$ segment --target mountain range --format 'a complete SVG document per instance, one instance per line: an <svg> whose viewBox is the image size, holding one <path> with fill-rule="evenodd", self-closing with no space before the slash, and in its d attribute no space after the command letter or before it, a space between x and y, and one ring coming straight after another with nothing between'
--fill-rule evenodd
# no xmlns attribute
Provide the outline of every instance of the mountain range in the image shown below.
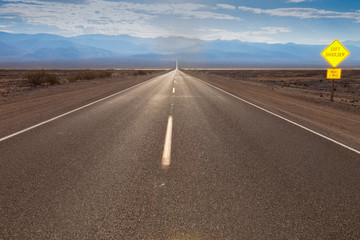
<svg viewBox="0 0 360 240"><path fill-rule="evenodd" d="M177 58L181 67L330 67L320 54L326 47L326 45L307 45L291 43L283 44L252 43L235 40L230 41L220 40L208 41L178 37L140 38L127 35L110 36L106 35L84 35L72 37L65 37L48 34L15 34L0 32L0 68L40 67L93 68L116 68L139 67L173 67ZM360 41L344 41L343 44L352 54L339 66L344 67L360 67Z"/></svg>

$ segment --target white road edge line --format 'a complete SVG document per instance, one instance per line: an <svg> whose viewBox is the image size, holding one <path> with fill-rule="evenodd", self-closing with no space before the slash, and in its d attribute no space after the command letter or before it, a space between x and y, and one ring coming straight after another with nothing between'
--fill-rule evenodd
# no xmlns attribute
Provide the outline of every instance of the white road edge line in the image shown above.
<svg viewBox="0 0 360 240"><path fill-rule="evenodd" d="M162 168L165 169L169 167L171 158L171 147L172 135L173 117L170 115L168 119L166 134L165 140L163 153L162 160Z"/></svg>
<svg viewBox="0 0 360 240"><path fill-rule="evenodd" d="M145 82L140 83L133 86L120 91L103 98L90 103L83 106L70 111L50 119L37 124L17 132L7 136L0 138L0 142L1 142L8 139L20 134L28 131L40 126L48 123L65 116L85 108L105 100L120 94L131 89L146 83L149 81L159 77L157 77L150 79L145 81Z"/></svg>
<svg viewBox="0 0 360 240"><path fill-rule="evenodd" d="M261 107L246 100L239 97L224 90L206 82L200 79L196 78L197 79L212 87L229 95L235 98L248 104L257 108L270 114L288 122L299 127L312 133L328 140L345 148L354 152L358 154L360 154L360 151L344 144L337 141L331 138L317 132L299 124L284 117L270 111Z"/></svg>

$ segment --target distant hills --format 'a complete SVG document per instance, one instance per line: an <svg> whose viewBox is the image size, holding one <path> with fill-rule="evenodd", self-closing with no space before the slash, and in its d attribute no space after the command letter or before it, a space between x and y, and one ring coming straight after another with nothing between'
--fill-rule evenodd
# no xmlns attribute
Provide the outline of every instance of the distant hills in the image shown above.
<svg viewBox="0 0 360 240"><path fill-rule="evenodd" d="M13 34L0 32L0 68L43 67L66 67L81 68L85 67L110 68L135 67L173 67L177 58L181 67L325 67L329 66L319 53L327 46L325 45L303 45L291 43L283 44L251 43L234 40L230 41L217 40L209 41L179 37L157 38L139 38L126 35L113 36L103 35L85 35L73 37L65 37L47 34ZM344 45L351 53L350 57L342 63L340 67L360 67L360 41L344 41Z"/></svg>

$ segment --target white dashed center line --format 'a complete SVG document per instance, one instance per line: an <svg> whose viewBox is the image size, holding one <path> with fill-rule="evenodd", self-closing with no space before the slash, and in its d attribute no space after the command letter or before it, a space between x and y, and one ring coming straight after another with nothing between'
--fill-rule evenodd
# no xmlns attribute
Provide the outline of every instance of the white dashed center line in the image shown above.
<svg viewBox="0 0 360 240"><path fill-rule="evenodd" d="M163 169L167 169L170 165L171 155L171 147L172 133L173 119L171 115L170 115L168 119L167 129L166 134L165 140L163 153L162 160L162 167Z"/></svg>

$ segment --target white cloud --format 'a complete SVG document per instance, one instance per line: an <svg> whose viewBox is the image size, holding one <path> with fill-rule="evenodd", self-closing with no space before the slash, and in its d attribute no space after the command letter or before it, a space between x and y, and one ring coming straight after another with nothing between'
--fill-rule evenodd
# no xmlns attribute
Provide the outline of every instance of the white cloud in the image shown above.
<svg viewBox="0 0 360 240"><path fill-rule="evenodd" d="M143 11L152 14L176 15L185 18L211 19L224 20L241 20L240 18L225 14L220 14L213 12L205 11L201 11L201 9L205 9L209 8L206 5L189 3L173 4L135 4L127 2L123 3L126 9L130 10L139 11Z"/></svg>
<svg viewBox="0 0 360 240"><path fill-rule="evenodd" d="M260 31L255 31L251 33L256 35L267 34L272 34L283 33L287 33L292 32L288 29L290 28L280 27L262 27Z"/></svg>
<svg viewBox="0 0 360 240"><path fill-rule="evenodd" d="M10 33L15 33L13 31L9 30L1 29L1 32Z"/></svg>
<svg viewBox="0 0 360 240"><path fill-rule="evenodd" d="M16 19L16 17L14 16L1 16L1 19Z"/></svg>
<svg viewBox="0 0 360 240"><path fill-rule="evenodd" d="M236 7L232 5L226 4L217 4L217 7L224 9L227 9L232 10L236 9Z"/></svg>
<svg viewBox="0 0 360 240"><path fill-rule="evenodd" d="M45 2L38 0L8 0L0 9L0 18L16 16L29 25L54 27L74 35L95 33L116 35L119 34L128 34L140 37L154 37L166 35L167 31L152 24L151 21L165 15L175 16L180 19L204 19L231 20L240 21L241 19L233 16L209 11L210 8L205 5L189 3L175 3L139 4L128 2L112 2L104 0L89 0L81 4L77 4L58 2Z"/></svg>
<svg viewBox="0 0 360 240"><path fill-rule="evenodd" d="M227 30L214 28L203 28L199 29L199 33L193 37L198 38L204 40L218 40L216 39L225 40L236 40L248 42L258 42L275 43L279 43L272 38L265 35L271 35L283 32L290 32L290 30L286 28L280 27L263 27L258 31L253 31L235 32Z"/></svg>
<svg viewBox="0 0 360 240"><path fill-rule="evenodd" d="M18 16L28 24L56 27L62 30L73 34L96 33L102 33L121 34L129 31L133 33L135 28L142 32L145 37L149 31L157 32L160 30L143 23L155 17L148 14L142 13L136 13L128 10L118 3L102 1L89 1L88 4L70 4L55 2L43 2L35 0L25 0L21 2L10 0L10 3L3 5L0 11L0 17L2 14Z"/></svg>
<svg viewBox="0 0 360 240"><path fill-rule="evenodd" d="M355 22L360 22L360 10L358 10L354 12L341 12L322 10L311 8L286 8L268 9L254 8L242 6L238 7L241 10L251 12L257 14L267 14L273 16L294 17L306 19L307 18L338 18L353 19L357 21Z"/></svg>
<svg viewBox="0 0 360 240"><path fill-rule="evenodd" d="M305 2L308 0L289 0L286 2L291 3L298 3Z"/></svg>

